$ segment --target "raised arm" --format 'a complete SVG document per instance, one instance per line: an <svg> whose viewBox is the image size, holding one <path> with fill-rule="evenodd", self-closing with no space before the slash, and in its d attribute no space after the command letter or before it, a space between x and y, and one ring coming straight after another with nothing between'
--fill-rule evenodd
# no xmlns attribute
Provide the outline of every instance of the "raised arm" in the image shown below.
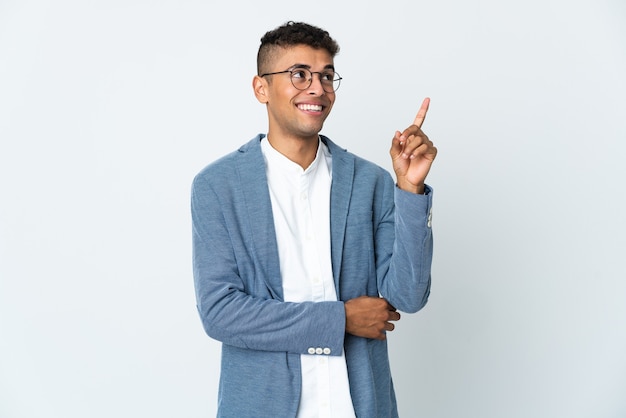
<svg viewBox="0 0 626 418"><path fill-rule="evenodd" d="M427 114L430 102L430 98L425 98L412 124L402 132L397 130L392 140L390 154L392 159L393 167L397 180L397 184L400 189L410 192L420 194L424 194L424 183L433 162L437 154L437 150L421 128Z"/></svg>

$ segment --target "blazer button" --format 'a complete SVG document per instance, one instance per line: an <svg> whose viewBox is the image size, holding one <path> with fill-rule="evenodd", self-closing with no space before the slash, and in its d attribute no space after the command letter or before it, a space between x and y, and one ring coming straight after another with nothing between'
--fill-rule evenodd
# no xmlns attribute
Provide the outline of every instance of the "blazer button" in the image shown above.
<svg viewBox="0 0 626 418"><path fill-rule="evenodd" d="M320 347L319 347L315 349L315 353L318 354L318 355L323 353L323 349Z"/></svg>
<svg viewBox="0 0 626 418"><path fill-rule="evenodd" d="M316 352L315 348L311 347L309 348L308 349L308 353L311 354L315 354Z"/></svg>
<svg viewBox="0 0 626 418"><path fill-rule="evenodd" d="M323 354L329 355L331 352L330 348L327 347L323 349Z"/></svg>

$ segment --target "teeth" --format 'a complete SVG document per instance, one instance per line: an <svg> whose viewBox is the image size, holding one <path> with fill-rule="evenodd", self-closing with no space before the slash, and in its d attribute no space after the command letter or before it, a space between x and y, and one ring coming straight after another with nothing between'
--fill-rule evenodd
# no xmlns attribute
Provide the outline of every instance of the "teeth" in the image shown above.
<svg viewBox="0 0 626 418"><path fill-rule="evenodd" d="M298 106L301 110L316 111L320 111L322 110L322 106L320 105L302 104Z"/></svg>

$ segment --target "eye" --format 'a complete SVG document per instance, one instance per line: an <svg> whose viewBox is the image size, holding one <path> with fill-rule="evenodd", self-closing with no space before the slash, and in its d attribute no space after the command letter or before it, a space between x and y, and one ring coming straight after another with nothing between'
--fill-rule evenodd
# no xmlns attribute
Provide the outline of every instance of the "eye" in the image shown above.
<svg viewBox="0 0 626 418"><path fill-rule="evenodd" d="M333 82L333 81L335 77L335 73L330 71L326 72L323 72L321 75L321 80L327 82Z"/></svg>
<svg viewBox="0 0 626 418"><path fill-rule="evenodd" d="M304 69L293 69L291 73L292 78L306 80L308 75L306 70Z"/></svg>

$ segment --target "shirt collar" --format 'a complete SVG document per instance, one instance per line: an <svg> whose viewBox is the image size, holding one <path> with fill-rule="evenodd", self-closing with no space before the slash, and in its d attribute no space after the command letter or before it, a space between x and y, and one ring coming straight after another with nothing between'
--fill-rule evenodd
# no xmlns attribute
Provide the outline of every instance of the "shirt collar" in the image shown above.
<svg viewBox="0 0 626 418"><path fill-rule="evenodd" d="M291 175L301 175L311 173L315 171L323 159L326 160L330 154L325 144L318 138L318 145L315 159L305 170L298 164L292 161L274 148L273 148L265 136L261 141L261 149L267 165L284 172Z"/></svg>

